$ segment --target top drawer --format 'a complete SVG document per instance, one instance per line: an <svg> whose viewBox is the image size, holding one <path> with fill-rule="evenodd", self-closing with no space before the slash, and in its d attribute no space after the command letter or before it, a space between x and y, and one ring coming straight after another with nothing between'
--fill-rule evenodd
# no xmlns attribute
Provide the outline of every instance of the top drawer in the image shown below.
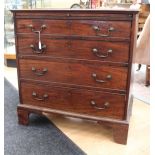
<svg viewBox="0 0 155 155"><path fill-rule="evenodd" d="M129 38L130 36L131 21L104 21L84 20L51 20L31 19L17 19L16 22L16 32L19 33L35 33L35 31L41 31L41 34L47 34L59 36L71 35L74 36L80 36L85 37L89 36L102 37L108 37Z"/></svg>

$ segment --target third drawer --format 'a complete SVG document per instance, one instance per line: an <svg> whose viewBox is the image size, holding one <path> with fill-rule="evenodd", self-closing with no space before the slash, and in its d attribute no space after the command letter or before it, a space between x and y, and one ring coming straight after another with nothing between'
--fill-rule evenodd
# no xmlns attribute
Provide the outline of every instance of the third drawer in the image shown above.
<svg viewBox="0 0 155 155"><path fill-rule="evenodd" d="M54 82L70 84L77 85L85 86L94 87L106 88L111 89L126 90L127 78L128 68L126 67L110 66L106 65L106 63L95 63L93 62L90 64L83 62L75 62L77 61L72 62L63 60L57 60L53 59L52 61L25 59L19 59L20 75L21 78L36 80L41 81Z"/></svg>

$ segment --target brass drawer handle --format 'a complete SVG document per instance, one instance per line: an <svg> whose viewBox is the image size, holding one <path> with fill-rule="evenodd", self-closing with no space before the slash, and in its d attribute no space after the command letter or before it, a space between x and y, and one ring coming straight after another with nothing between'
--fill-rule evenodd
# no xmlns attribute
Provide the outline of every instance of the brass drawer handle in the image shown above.
<svg viewBox="0 0 155 155"><path fill-rule="evenodd" d="M48 69L46 68L41 69L43 70L37 69L34 67L32 67L32 73L33 71L35 75L36 74L38 76L43 76L46 72L47 74Z"/></svg>
<svg viewBox="0 0 155 155"><path fill-rule="evenodd" d="M114 52L113 51L112 49L107 50L106 53L107 54L102 54L97 48L93 48L92 51L97 57L104 58L108 57L110 53Z"/></svg>
<svg viewBox="0 0 155 155"><path fill-rule="evenodd" d="M41 31L46 29L47 27L44 23L40 28L40 30L35 30L35 27L31 24L26 26L31 29L31 31L36 33L36 32L40 31L41 33Z"/></svg>
<svg viewBox="0 0 155 155"><path fill-rule="evenodd" d="M115 30L113 26L112 28L111 25L108 29L108 34L104 34L100 33L101 30L99 26L93 26L93 28L96 32L96 35L103 37L107 37L110 36L110 33Z"/></svg>
<svg viewBox="0 0 155 155"><path fill-rule="evenodd" d="M100 30L99 26L93 26L93 28L95 31L99 31Z"/></svg>
<svg viewBox="0 0 155 155"><path fill-rule="evenodd" d="M107 81L112 79L112 76L110 74L106 76L106 80L101 80L97 79L97 74L95 73L92 74L93 79L97 82L102 83L109 82Z"/></svg>
<svg viewBox="0 0 155 155"><path fill-rule="evenodd" d="M95 109L103 110L109 108L110 107L110 103L109 102L105 102L102 107L99 107L96 103L95 101L91 100L90 103Z"/></svg>
<svg viewBox="0 0 155 155"><path fill-rule="evenodd" d="M32 44L31 43L30 48L32 48L34 53L37 54L43 54L41 53L45 52L45 50L47 46L44 44L41 45L41 49L40 49L36 47Z"/></svg>
<svg viewBox="0 0 155 155"><path fill-rule="evenodd" d="M38 97L40 96L35 92L32 92L32 95L33 99L40 101L43 101L48 98L48 94L44 94L42 97Z"/></svg>
<svg viewBox="0 0 155 155"><path fill-rule="evenodd" d="M31 24L27 26L27 27L31 29L31 31L38 34L38 49L41 50L42 50L41 36L41 31L45 29L46 29L46 25L42 25L40 28L40 30L35 30L34 26ZM32 44L31 46L33 48L34 48Z"/></svg>

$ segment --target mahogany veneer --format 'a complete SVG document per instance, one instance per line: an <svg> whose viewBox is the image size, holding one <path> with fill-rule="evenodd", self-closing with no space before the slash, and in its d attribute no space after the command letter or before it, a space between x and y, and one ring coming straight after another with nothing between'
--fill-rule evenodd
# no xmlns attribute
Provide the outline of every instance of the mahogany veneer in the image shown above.
<svg viewBox="0 0 155 155"><path fill-rule="evenodd" d="M135 48L136 35L137 15L138 11L134 10L12 10L14 17L16 42L17 60L18 75L19 87L20 103L17 108L19 124L28 125L29 114L34 113L43 114L44 112L92 120L96 121L101 124L108 125L113 127L114 139L117 143L126 144L129 124L129 118L131 114L132 104L131 86L132 82L132 64L134 48Z"/></svg>

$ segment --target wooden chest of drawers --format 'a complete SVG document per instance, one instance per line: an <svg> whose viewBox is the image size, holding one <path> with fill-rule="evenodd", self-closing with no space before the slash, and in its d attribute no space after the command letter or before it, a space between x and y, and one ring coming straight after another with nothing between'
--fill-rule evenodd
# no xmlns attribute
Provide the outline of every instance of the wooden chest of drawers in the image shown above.
<svg viewBox="0 0 155 155"><path fill-rule="evenodd" d="M12 10L14 15L16 43L18 75L19 87L20 103L17 108L18 116L20 124L27 125L30 113L37 113L41 114L44 112L75 117L97 121L98 123L110 125L113 129L113 133L115 141L122 144L126 144L127 140L130 113L132 102L131 88L132 78L132 65L133 55L136 38L137 11L99 10Z"/></svg>

